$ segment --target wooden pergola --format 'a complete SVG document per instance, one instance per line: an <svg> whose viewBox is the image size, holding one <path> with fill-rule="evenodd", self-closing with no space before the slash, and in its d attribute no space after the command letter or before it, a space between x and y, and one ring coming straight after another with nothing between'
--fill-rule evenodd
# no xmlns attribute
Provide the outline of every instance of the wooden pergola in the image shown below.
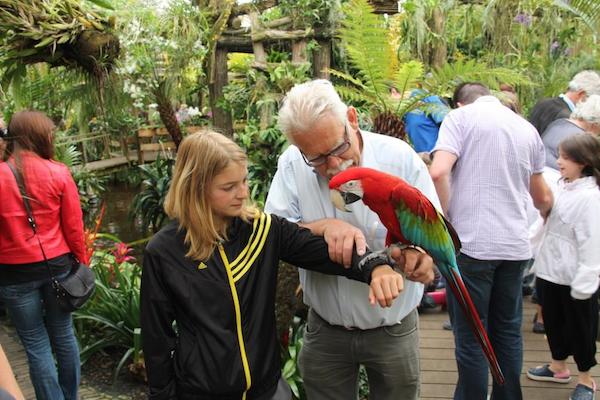
<svg viewBox="0 0 600 400"><path fill-rule="evenodd" d="M217 106L217 100L223 96L223 89L228 83L227 54L233 52L254 54L255 60L252 67L261 70L267 70L267 53L266 49L269 45L277 43L288 42L291 49L293 64L311 63L313 77L328 79L329 75L328 70L331 64L332 39L334 35L334 27L317 28L307 27L300 29L294 26L294 21L289 17L285 17L264 23L259 20L259 13L278 5L277 0L263 0L263 1L240 5L233 9L226 28L218 39L215 51L214 66L214 73L210 86L210 99L213 116L213 123L216 128L230 136L233 132L233 123L231 114ZM378 13L386 13L390 14L398 12L398 1L392 0L370 0ZM312 51L312 58L308 60L307 44L314 39L318 44L318 48ZM243 24L242 20L250 20L249 26Z"/></svg>

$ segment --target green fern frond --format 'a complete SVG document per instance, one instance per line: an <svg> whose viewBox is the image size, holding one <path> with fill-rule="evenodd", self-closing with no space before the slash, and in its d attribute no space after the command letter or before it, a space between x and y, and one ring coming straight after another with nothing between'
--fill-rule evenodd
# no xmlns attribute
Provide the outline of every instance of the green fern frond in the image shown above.
<svg viewBox="0 0 600 400"><path fill-rule="evenodd" d="M422 63L416 60L412 60L402 64L394 73L393 80L394 86L396 87L402 98L407 91L417 86L417 84L423 80L424 74L424 67Z"/></svg>
<svg viewBox="0 0 600 400"><path fill-rule="evenodd" d="M441 68L433 71L431 77L426 80L424 87L432 92L446 97L450 97L454 89L459 83L469 81L475 81L480 82L493 89L497 89L501 83L506 83L518 86L530 86L534 84L529 79L519 72L511 69L501 67L491 68L488 65L471 60L466 61L460 60L452 64L448 63Z"/></svg>
<svg viewBox="0 0 600 400"><path fill-rule="evenodd" d="M591 29L596 37L600 35L600 2L597 0L555 0L555 4L573 13L581 18Z"/></svg>
<svg viewBox="0 0 600 400"><path fill-rule="evenodd" d="M329 69L330 74L338 78L340 78L351 83L360 88L364 90L366 89L366 87L363 82L349 74L344 72L332 69Z"/></svg>
<svg viewBox="0 0 600 400"><path fill-rule="evenodd" d="M358 74L364 84L371 89L377 99L376 107L386 111L389 107L388 97L389 87L386 82L390 77L385 74L390 70L388 66L391 61L389 57L390 52L386 29L381 18L375 14L372 6L365 0L351 0L343 6L345 18L342 23L340 34L344 47L352 65L358 70Z"/></svg>
<svg viewBox="0 0 600 400"><path fill-rule="evenodd" d="M377 100L375 96L359 89L348 86L337 85L336 89L341 98L345 101L351 104L373 104Z"/></svg>

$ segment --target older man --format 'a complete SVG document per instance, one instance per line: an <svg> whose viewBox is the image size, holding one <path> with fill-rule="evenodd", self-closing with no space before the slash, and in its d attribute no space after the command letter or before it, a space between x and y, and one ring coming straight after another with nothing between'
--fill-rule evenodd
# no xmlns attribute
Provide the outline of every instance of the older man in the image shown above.
<svg viewBox="0 0 600 400"><path fill-rule="evenodd" d="M343 103L329 81L317 80L295 86L287 95L279 114L279 126L292 144L282 155L266 201L266 210L300 223L326 239L332 259L345 264L350 262L351 250L355 245L361 252L367 243L372 250L382 250L387 231L377 216L360 202L353 204L351 213L338 212L329 199L328 178L346 168L359 165L378 169L401 177L422 190L435 204L439 204L432 181L424 164L414 151L401 140L360 130L356 110ZM420 385L417 306L423 294L423 283L433 280L432 260L429 256L414 250L405 250L405 272L408 279L404 284L404 289L390 309L373 308L367 303L365 288L348 280L300 270L300 277L304 292L304 302L311 307L299 363L308 399L348 400L357 398L359 364L365 365L369 380L371 400L418 399Z"/></svg>
<svg viewBox="0 0 600 400"><path fill-rule="evenodd" d="M558 119L563 118L568 118L575 108L578 103L584 100L591 95L600 95L600 76L596 71L585 70L576 74L569 83L566 92L557 97L540 100L533 108L530 113L529 120L542 136L549 125L549 124Z"/></svg>
<svg viewBox="0 0 600 400"><path fill-rule="evenodd" d="M536 207L545 215L551 207L552 196L542 177L544 165L544 151L542 141L532 125L505 106L480 83L465 83L456 88L453 103L459 107L449 113L442 124L438 140L433 151L433 160L430 171L443 207L462 241L462 248L457 260L464 280L485 326L507 381L502 387L494 383L492 397L496 400L522 400L520 377L522 365L522 347L521 324L522 303L521 282L523 270L531 256L526 208L530 194ZM454 296L450 295L448 299L456 347L455 353L459 376L454 396L455 400L487 399L488 386L488 367L484 356Z"/></svg>

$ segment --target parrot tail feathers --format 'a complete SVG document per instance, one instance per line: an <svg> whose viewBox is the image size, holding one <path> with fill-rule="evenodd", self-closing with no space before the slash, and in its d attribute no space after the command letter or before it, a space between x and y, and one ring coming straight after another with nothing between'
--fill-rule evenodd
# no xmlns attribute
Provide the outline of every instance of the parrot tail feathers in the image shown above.
<svg viewBox="0 0 600 400"><path fill-rule="evenodd" d="M505 383L505 379L492 346L490 342L485 328L482 323L478 313L474 305L467 289L457 268L447 265L439 270L445 269L449 272L448 276L445 276L451 289L458 301L464 314L488 361L493 378L496 383L501 385Z"/></svg>

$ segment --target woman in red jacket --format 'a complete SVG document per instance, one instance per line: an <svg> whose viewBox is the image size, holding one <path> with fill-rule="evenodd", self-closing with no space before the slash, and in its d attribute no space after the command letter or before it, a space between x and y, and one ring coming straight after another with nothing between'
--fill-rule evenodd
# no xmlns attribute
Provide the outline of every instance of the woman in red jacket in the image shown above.
<svg viewBox="0 0 600 400"><path fill-rule="evenodd" d="M80 363L78 346L74 335L71 314L59 308L50 281L50 272L45 262L38 239L41 243L53 274L59 280L69 274L73 261L73 256L86 263L82 215L77 188L66 166L52 159L54 151L52 140L54 124L44 113L33 111L23 111L14 114L9 124L7 134L4 138L7 144L4 161L0 163L0 192L2 196L0 203L0 298L4 301L28 356L30 375L38 399L60 400L65 399L76 399L80 376ZM37 234L33 234L15 177L9 167L9 162L22 174L37 227Z"/></svg>

